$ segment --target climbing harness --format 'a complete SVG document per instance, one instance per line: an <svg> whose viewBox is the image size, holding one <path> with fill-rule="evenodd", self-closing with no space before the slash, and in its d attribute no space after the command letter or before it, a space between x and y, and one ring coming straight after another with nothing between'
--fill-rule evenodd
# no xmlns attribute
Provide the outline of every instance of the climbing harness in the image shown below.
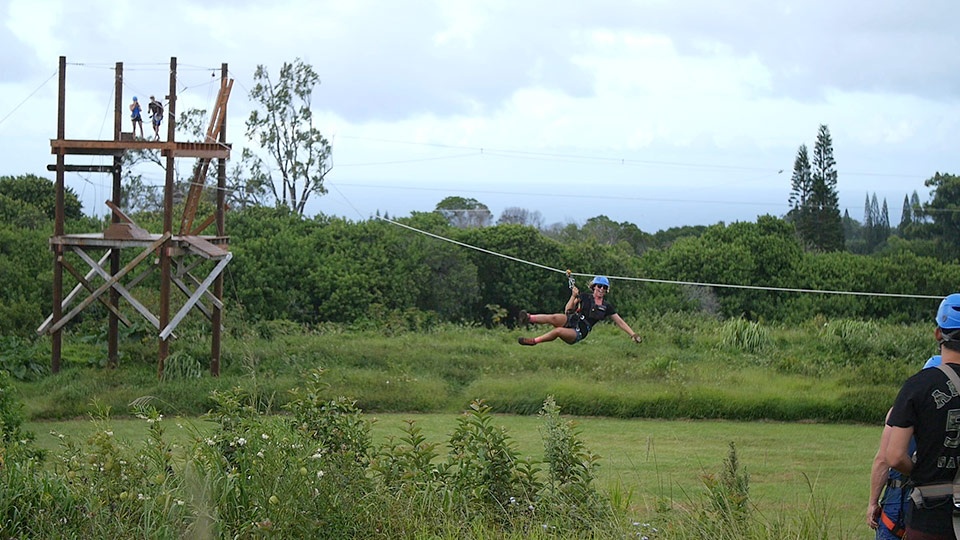
<svg viewBox="0 0 960 540"><path fill-rule="evenodd" d="M572 274L571 270L567 269L566 274L568 281L568 286L571 291L575 288L575 279ZM568 317L577 312L577 308L570 310L565 310L565 314L569 316ZM568 327L572 322L568 320ZM578 341L580 333L578 330ZM575 326L569 326L575 328Z"/></svg>
<svg viewBox="0 0 960 540"><path fill-rule="evenodd" d="M896 522L891 518L890 518L886 512L881 512L881 521L884 526L893 534L899 538L903 538L906 531L904 527Z"/></svg>

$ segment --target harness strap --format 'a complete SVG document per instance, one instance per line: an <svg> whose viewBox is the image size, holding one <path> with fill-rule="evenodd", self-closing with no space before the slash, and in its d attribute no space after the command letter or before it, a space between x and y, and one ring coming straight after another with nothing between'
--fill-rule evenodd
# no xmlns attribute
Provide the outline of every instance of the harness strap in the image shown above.
<svg viewBox="0 0 960 540"><path fill-rule="evenodd" d="M954 496L960 501L960 490L955 490L955 484L951 483L940 483L936 484L931 484L914 486L909 497L917 507L923 507L924 500L929 499L940 498L950 496Z"/></svg>
<svg viewBox="0 0 960 540"><path fill-rule="evenodd" d="M960 537L960 468L955 474L952 486L952 500L954 508L953 510L952 519L955 537ZM953 387L954 391L960 393L960 378L952 368L943 363L937 367L946 374Z"/></svg>
<svg viewBox="0 0 960 540"><path fill-rule="evenodd" d="M880 518L883 525L893 534L899 538L903 538L906 531L904 527L896 523L888 516L886 512L881 512Z"/></svg>

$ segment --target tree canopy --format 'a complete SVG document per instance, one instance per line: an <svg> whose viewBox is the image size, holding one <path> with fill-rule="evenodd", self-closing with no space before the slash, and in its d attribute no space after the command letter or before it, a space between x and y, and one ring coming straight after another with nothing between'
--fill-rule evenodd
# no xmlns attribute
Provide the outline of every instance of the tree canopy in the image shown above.
<svg viewBox="0 0 960 540"><path fill-rule="evenodd" d="M255 106L246 123L246 135L257 143L270 158L272 166L251 149L244 149L242 160L248 164L250 176L248 182L257 187L265 186L276 201L303 215L308 199L325 194L324 179L330 169L331 145L315 125L311 104L313 89L320 81L313 67L298 58L293 63L283 63L277 79L273 80L267 67L259 64L254 74L255 85L248 94ZM274 168L278 173L279 179L272 177Z"/></svg>

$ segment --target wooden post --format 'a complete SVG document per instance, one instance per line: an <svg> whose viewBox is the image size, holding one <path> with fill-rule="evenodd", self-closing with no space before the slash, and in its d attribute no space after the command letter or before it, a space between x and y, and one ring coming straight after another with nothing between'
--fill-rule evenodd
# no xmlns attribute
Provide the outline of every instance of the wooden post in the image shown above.
<svg viewBox="0 0 960 540"><path fill-rule="evenodd" d="M160 302L159 329L165 328L170 321L171 274L172 267L171 262L172 241L168 235L168 239L160 248ZM164 189L164 203L163 234L172 235L174 171L174 164L175 156L173 151L169 151L166 156L166 177ZM171 57L170 67L168 115L168 128L167 141L174 142L175 138L176 98L176 80L177 62L176 57ZM169 339L159 338L158 365L158 378L163 378L164 364L169 354Z"/></svg>
<svg viewBox="0 0 960 540"><path fill-rule="evenodd" d="M210 368L212 376L219 376L222 343L221 339L222 325L222 308L214 302L211 320L212 328L211 351L211 363ZM225 158L218 158L217 165L216 221L217 236L225 236L225 195L226 163ZM222 301L223 295L223 273L221 272L217 277L213 285L213 293L216 299ZM222 122L219 134L219 143L226 143L227 129L226 112L225 108L222 112ZM221 88L226 84L228 73L227 64L222 62L221 71Z"/></svg>
<svg viewBox="0 0 960 540"><path fill-rule="evenodd" d="M65 157L63 151L57 151L57 161L55 187L55 213L54 236L58 237L64 235L64 175ZM63 255L63 246L57 242L53 247L54 256L53 301L52 320L56 323L62 316L63 274L63 268L61 264ZM61 140L65 138L65 108L66 60L65 56L59 56L59 81L57 138ZM58 330L52 333L52 355L51 369L52 373L59 373L62 354L62 332Z"/></svg>
<svg viewBox="0 0 960 540"><path fill-rule="evenodd" d="M114 140L120 142L121 138L124 100L123 102L123 65L120 61L115 64L115 87ZM119 339L119 318L111 311L108 315L108 367L116 368L119 361L118 343ZM113 156L113 172L112 203L119 206L121 198L121 170L122 160L121 156ZM110 263L111 275L116 275L120 269L121 260L119 248L110 248ZM119 306L120 293L112 287L109 294L109 303L116 308ZM119 218L115 213L111 213L113 223L119 223Z"/></svg>

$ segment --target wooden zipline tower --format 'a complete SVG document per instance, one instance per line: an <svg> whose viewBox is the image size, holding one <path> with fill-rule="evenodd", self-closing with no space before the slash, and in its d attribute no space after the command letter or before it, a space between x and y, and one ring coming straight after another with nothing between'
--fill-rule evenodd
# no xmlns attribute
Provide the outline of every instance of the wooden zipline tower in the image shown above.
<svg viewBox="0 0 960 540"><path fill-rule="evenodd" d="M52 313L37 330L39 334L49 334L52 339L52 373L60 370L63 327L92 303L99 302L108 309L108 365L117 366L119 323L131 324L119 307L121 297L156 329L159 344L157 376L162 378L170 340L180 322L195 308L203 312L212 324L210 371L215 376L219 375L223 302L223 270L232 258L224 224L226 164L231 147L226 141L226 109L233 80L227 78L227 63L221 65L221 85L205 140L201 142L176 142L177 61L171 57L168 101L166 141L143 140L122 132L122 124L130 117L123 100L123 63L117 62L115 69L115 106L113 140L81 140L65 138L66 58L62 55L59 59L59 87L57 137L51 141L51 153L56 156L56 164L47 167L56 172L55 229L49 243L54 256L53 301ZM120 210L123 154L132 150L157 150L165 160L166 174L163 195L163 231L156 235L138 226ZM64 234L64 176L66 172L112 173L112 198L106 202L112 213L110 225L102 232L83 234ZM195 158L199 160L188 193L178 230L174 231L174 173L176 158ZM215 213L195 226L194 221L211 158L217 160L217 187ZM155 314L133 295L134 288L154 271L159 273L159 312ZM66 165L66 155L113 156L113 166ZM78 281L71 292L64 297L63 274L65 270ZM136 255L121 268L121 251L136 250ZM187 299L175 306L171 292L175 286ZM86 274L76 270L77 259L91 268ZM217 227L214 235L200 236L213 223ZM203 280L193 276L199 269L207 273ZM85 291L88 296L72 307L73 302Z"/></svg>

